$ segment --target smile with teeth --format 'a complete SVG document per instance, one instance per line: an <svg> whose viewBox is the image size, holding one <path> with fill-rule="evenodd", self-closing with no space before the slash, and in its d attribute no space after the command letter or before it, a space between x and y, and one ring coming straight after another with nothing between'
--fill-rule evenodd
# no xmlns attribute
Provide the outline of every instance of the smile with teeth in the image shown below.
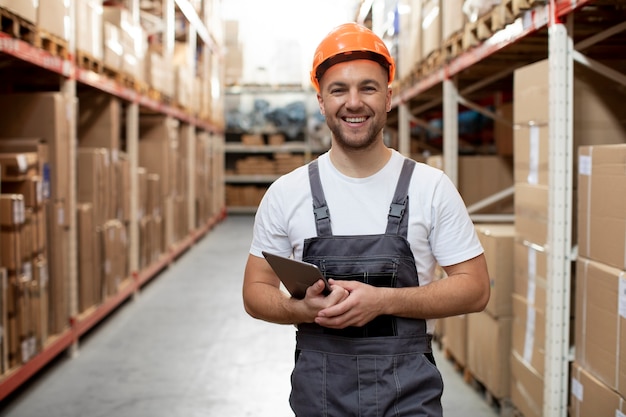
<svg viewBox="0 0 626 417"><path fill-rule="evenodd" d="M345 117L344 120L349 123L361 123L366 121L367 119L367 117Z"/></svg>

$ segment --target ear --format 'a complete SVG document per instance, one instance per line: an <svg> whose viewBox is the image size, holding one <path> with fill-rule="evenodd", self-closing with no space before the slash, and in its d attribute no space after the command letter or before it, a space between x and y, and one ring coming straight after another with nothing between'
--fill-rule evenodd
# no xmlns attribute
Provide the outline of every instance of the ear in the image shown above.
<svg viewBox="0 0 626 417"><path fill-rule="evenodd" d="M391 111L392 101L392 88L390 87L389 86L387 90L386 101L386 111L389 112Z"/></svg>
<svg viewBox="0 0 626 417"><path fill-rule="evenodd" d="M318 104L320 109L320 113L324 116L325 116L325 112L323 103L323 99L320 93L318 93L317 96Z"/></svg>

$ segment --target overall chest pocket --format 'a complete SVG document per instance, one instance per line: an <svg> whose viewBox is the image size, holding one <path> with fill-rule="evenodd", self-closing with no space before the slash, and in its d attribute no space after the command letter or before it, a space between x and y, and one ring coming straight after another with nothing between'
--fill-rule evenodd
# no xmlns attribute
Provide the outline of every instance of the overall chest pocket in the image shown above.
<svg viewBox="0 0 626 417"><path fill-rule="evenodd" d="M387 259L375 258L357 257L343 258L327 257L319 261L318 265L323 274L328 278L339 280L354 280L378 287L397 287L399 259L394 258L385 258Z"/></svg>

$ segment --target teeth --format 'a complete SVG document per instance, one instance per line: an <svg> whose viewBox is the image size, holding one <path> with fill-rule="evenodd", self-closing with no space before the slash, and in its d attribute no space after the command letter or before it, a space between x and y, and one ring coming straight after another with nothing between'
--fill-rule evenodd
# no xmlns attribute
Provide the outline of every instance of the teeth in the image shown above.
<svg viewBox="0 0 626 417"><path fill-rule="evenodd" d="M354 117L350 118L346 118L345 120L350 123L360 123L365 121L367 119L364 117Z"/></svg>

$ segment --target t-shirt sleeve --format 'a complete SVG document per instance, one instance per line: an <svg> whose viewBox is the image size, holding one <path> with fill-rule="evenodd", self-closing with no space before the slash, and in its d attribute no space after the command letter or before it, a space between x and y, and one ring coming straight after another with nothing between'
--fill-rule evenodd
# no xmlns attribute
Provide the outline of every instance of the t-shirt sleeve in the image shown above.
<svg viewBox="0 0 626 417"><path fill-rule="evenodd" d="M433 253L438 263L442 266L450 266L471 259L483 253L483 249L478 237L473 223L469 215L465 204L456 188L447 175L442 174L434 192L432 206L432 212L430 242Z"/></svg>
<svg viewBox="0 0 626 417"><path fill-rule="evenodd" d="M287 227L284 223L284 216L282 211L285 205L281 200L282 198L280 182L283 180L279 179L269 187L261 201L257 209L253 230L253 237L249 253L255 256L262 257L262 250L284 256L289 256L292 252L292 248L287 233Z"/></svg>

